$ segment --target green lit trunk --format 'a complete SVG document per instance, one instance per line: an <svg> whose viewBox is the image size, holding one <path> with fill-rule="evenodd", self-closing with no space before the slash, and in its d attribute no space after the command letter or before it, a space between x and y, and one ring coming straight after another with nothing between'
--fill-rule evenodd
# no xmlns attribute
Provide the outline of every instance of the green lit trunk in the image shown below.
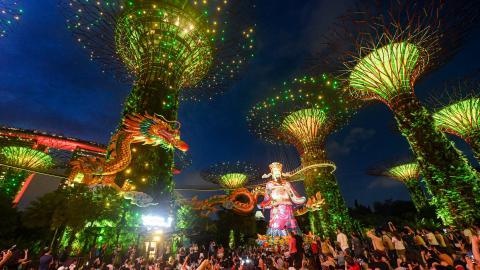
<svg viewBox="0 0 480 270"><path fill-rule="evenodd" d="M31 173L24 170L11 168L3 166L0 166L0 192L6 194L9 198L13 199L20 190L28 177Z"/></svg>
<svg viewBox="0 0 480 270"><path fill-rule="evenodd" d="M324 168L316 168L306 173L304 181L305 190L308 197L314 196L319 191L325 201L325 203L321 210L309 213L311 215L309 218L312 228L324 237L333 237L336 233L336 229L340 228L345 232L351 232L352 224L345 202L341 193L335 177L331 172L333 168L328 167ZM321 150L309 151L302 156L302 165L306 166L323 162L320 160L326 160L325 151Z"/></svg>
<svg viewBox="0 0 480 270"><path fill-rule="evenodd" d="M132 153L132 161L130 167L132 173L126 174L121 174L122 178L129 179L135 183L139 190L145 191L157 199L165 199L173 190L174 184L172 180L173 156L173 151L164 149L159 146L143 145L138 144L133 146L138 150ZM160 81L154 81L140 84L138 82L133 88L125 103L123 115L125 116L132 113L137 113L142 115L146 113L151 114L157 114L162 116L169 121L173 121L177 120L178 101L178 89L174 88L170 88Z"/></svg>
<svg viewBox="0 0 480 270"><path fill-rule="evenodd" d="M409 96L402 99L392 108L400 131L408 141L412 150L416 157L428 189L432 196L431 204L436 207L437 216L440 217L445 225L472 224L478 215L476 212L479 197L478 176L467 160L446 137L446 136L435 128L433 118L414 96Z"/></svg>
<svg viewBox="0 0 480 270"><path fill-rule="evenodd" d="M476 136L470 140L469 143L469 144L471 148L475 158L478 161L476 162L480 162L480 136Z"/></svg>
<svg viewBox="0 0 480 270"><path fill-rule="evenodd" d="M419 212L427 206L428 204L427 198L422 190L420 183L417 179L411 179L404 182L410 194L412 202L413 202L416 208Z"/></svg>

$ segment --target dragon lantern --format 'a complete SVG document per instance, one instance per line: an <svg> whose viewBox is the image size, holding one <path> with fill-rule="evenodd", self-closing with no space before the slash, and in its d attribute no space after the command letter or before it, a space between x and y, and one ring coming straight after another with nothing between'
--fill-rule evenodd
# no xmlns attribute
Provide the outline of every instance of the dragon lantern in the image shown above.
<svg viewBox="0 0 480 270"><path fill-rule="evenodd" d="M114 181L117 173L127 168L132 159L131 148L131 144L142 143L146 145L160 146L166 149L171 149L175 148L184 152L188 150L189 146L180 139L180 123L168 121L161 116L145 114L146 115L131 114L124 119L122 127L112 136L111 143L108 148L108 153L106 158L90 157L81 157L71 162L71 172L68 178L68 183L79 182L90 186L95 185L105 185L110 186L120 191L129 191L135 188L126 181L121 188Z"/></svg>

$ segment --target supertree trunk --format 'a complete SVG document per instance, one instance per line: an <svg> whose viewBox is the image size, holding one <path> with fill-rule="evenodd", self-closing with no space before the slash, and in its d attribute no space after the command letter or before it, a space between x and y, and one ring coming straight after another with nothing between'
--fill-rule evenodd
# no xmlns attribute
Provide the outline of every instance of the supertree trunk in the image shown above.
<svg viewBox="0 0 480 270"><path fill-rule="evenodd" d="M30 174L28 171L0 166L0 192L6 194L8 197L13 199L22 187L26 179Z"/></svg>
<svg viewBox="0 0 480 270"><path fill-rule="evenodd" d="M474 156L478 163L479 161L480 163L480 135L475 135L477 136L474 136L469 140L469 144L472 150Z"/></svg>
<svg viewBox="0 0 480 270"><path fill-rule="evenodd" d="M345 202L341 193L335 177L332 172L332 168L328 167L324 168L318 168L306 173L304 183L307 196L311 197L319 191L326 202L321 210L311 213L309 219L311 227L319 231L319 233L325 237L333 237L336 233L336 229L340 228L345 232L350 232L352 228L351 220ZM318 163L322 163L322 160L326 160L325 152L321 150L319 151L307 151L302 157L302 165L306 166Z"/></svg>
<svg viewBox="0 0 480 270"><path fill-rule="evenodd" d="M150 185L147 189L151 189L151 194L158 198L170 193L173 191L172 171L173 163L173 150L169 150L159 147L155 147L138 145L135 152L132 156L132 161L130 167L132 180L140 184ZM143 114L145 113L162 115L168 121L177 121L178 99L178 89L167 87L162 81L154 81L145 83L136 83L133 88L126 101L123 116L133 113Z"/></svg>
<svg viewBox="0 0 480 270"><path fill-rule="evenodd" d="M405 184L409 192L412 201L416 208L419 212L423 209L428 205L428 202L426 197L420 185L420 182L416 179L411 179L413 180L409 180L405 181Z"/></svg>
<svg viewBox="0 0 480 270"><path fill-rule="evenodd" d="M428 189L433 196L431 202L436 208L437 214L442 220L445 225L464 224L470 224L474 221L476 214L476 202L478 191L478 175L470 165L466 159L445 136L445 135L435 128L433 119L429 112L425 109L415 97L410 95L401 98L392 106L399 129L402 134L408 141L412 150L414 153L418 162Z"/></svg>

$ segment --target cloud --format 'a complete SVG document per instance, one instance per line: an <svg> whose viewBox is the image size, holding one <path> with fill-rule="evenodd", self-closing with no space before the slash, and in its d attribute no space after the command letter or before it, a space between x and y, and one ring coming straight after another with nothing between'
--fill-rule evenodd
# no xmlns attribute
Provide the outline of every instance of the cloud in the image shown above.
<svg viewBox="0 0 480 270"><path fill-rule="evenodd" d="M376 131L372 129L368 129L359 127L357 127L350 130L348 134L344 137L343 141L331 141L327 142L327 152L335 156L340 155L338 156L350 154L351 151L361 144L361 142L369 139L375 135Z"/></svg>
<svg viewBox="0 0 480 270"><path fill-rule="evenodd" d="M402 185L402 183L398 181L389 178L383 177L379 178L377 178L373 181L368 184L368 189L375 189L379 188L388 189L393 189L398 187Z"/></svg>

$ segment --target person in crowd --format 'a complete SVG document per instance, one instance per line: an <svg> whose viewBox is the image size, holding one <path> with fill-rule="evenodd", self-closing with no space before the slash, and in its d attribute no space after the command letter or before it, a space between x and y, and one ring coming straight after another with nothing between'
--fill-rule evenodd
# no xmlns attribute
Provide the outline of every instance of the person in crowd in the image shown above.
<svg viewBox="0 0 480 270"><path fill-rule="evenodd" d="M333 248L331 244L329 239L327 237L321 244L321 252L323 255L324 256L333 256Z"/></svg>
<svg viewBox="0 0 480 270"><path fill-rule="evenodd" d="M394 232L393 234L392 241L396 254L396 258L402 259L402 260L406 259L406 250L405 245L402 238L398 232Z"/></svg>
<svg viewBox="0 0 480 270"><path fill-rule="evenodd" d="M370 261L372 262L368 263L368 269L377 270L387 270L391 269L390 265L389 265L388 261L384 255L380 253L376 252L374 252L371 257Z"/></svg>
<svg viewBox="0 0 480 270"><path fill-rule="evenodd" d="M439 230L435 230L434 235L436 239L439 244L439 248L443 250L445 250L447 247L445 240L445 239L442 234L441 234Z"/></svg>
<svg viewBox="0 0 480 270"><path fill-rule="evenodd" d="M293 232L289 232L289 236L288 251L288 255L290 259L290 262L293 262L297 256L298 251L297 246L298 246L297 239L294 235Z"/></svg>
<svg viewBox="0 0 480 270"><path fill-rule="evenodd" d="M52 254L51 256L51 252L50 248L46 247L45 246L43 255L40 257L39 262L39 270L49 270L49 269L53 264L54 262Z"/></svg>
<svg viewBox="0 0 480 270"><path fill-rule="evenodd" d="M345 258L346 266L346 270L360 270L360 266L358 262L353 259L353 258L349 256Z"/></svg>
<svg viewBox="0 0 480 270"><path fill-rule="evenodd" d="M396 257L395 248L391 238L384 229L381 231L382 237L381 237L385 248L386 248L385 250L389 259L393 261L396 261L397 255Z"/></svg>
<svg viewBox="0 0 480 270"><path fill-rule="evenodd" d="M11 257L13 254L11 250L4 250L1 255L0 262L0 269L4 269L3 268L6 263Z"/></svg>
<svg viewBox="0 0 480 270"><path fill-rule="evenodd" d="M297 246L297 256L295 259L295 266L296 268L300 268L301 266L302 260L305 253L304 244L303 235L299 234L295 231L294 232L294 237L296 238Z"/></svg>
<svg viewBox="0 0 480 270"><path fill-rule="evenodd" d="M26 269L26 265L31 261L28 258L28 249L23 250L17 249L16 248L12 250L12 255L5 265L7 270L19 270Z"/></svg>
<svg viewBox="0 0 480 270"><path fill-rule="evenodd" d="M341 228L337 228L337 242L338 242L341 249L341 250L345 252L349 247L348 243L348 239L346 235L342 232Z"/></svg>
<svg viewBox="0 0 480 270"><path fill-rule="evenodd" d="M380 254L386 254L385 250L386 250L384 245L383 242L382 238L378 237L374 232L373 230L369 230L367 233L367 238L368 236L371 240L373 248L373 250Z"/></svg>
<svg viewBox="0 0 480 270"><path fill-rule="evenodd" d="M327 255L325 260L322 261L321 266L326 268L329 269L335 269L337 267L337 263L332 255Z"/></svg>
<svg viewBox="0 0 480 270"><path fill-rule="evenodd" d="M353 253L356 258L361 258L365 249L364 245L362 241L356 232L353 232L351 235L351 245Z"/></svg>
<svg viewBox="0 0 480 270"><path fill-rule="evenodd" d="M286 242L276 242L275 245L259 246L250 245L231 248L223 246L221 242L215 243L215 253L209 254L211 245L196 244L180 244L176 252L167 250L171 243L165 243L162 252L157 252L156 257L143 257L146 253L140 247L132 246L122 250L120 246L111 251L101 248L99 243L96 248L85 247L86 257L70 257L72 252L58 251L55 257L47 247L39 258L34 256L33 260L40 270L181 270L299 270L310 270L314 269L329 270L343 269L348 270L480 270L477 264L480 259L480 236L473 234L470 238L470 243L462 229L451 228L430 230L420 228L421 235L407 225L400 230L389 224L388 229L383 231L381 236L377 236L374 230L367 230L366 235L371 241L371 247L362 242L362 234L351 233L347 248L342 242L344 238L340 229L333 237L338 245L332 246L328 237L321 238L311 233L305 235L292 232ZM2 250L0 257L1 270L33 270L37 267L26 264L31 260L27 250ZM388 256L386 236L390 239L395 251L395 256ZM89 258L90 251L102 249L97 257ZM478 228L474 227L473 231L477 232ZM432 241L432 234L436 241ZM114 265L118 259L118 266Z"/></svg>
<svg viewBox="0 0 480 270"><path fill-rule="evenodd" d="M428 249L427 245L425 241L422 236L422 234L420 230L417 230L414 240L416 245L421 249L424 250Z"/></svg>
<svg viewBox="0 0 480 270"><path fill-rule="evenodd" d="M424 229L423 232L424 232L424 236L426 239L429 245L432 246L438 247L439 245L439 244L436 237L435 236L432 232L432 231L428 229Z"/></svg>

